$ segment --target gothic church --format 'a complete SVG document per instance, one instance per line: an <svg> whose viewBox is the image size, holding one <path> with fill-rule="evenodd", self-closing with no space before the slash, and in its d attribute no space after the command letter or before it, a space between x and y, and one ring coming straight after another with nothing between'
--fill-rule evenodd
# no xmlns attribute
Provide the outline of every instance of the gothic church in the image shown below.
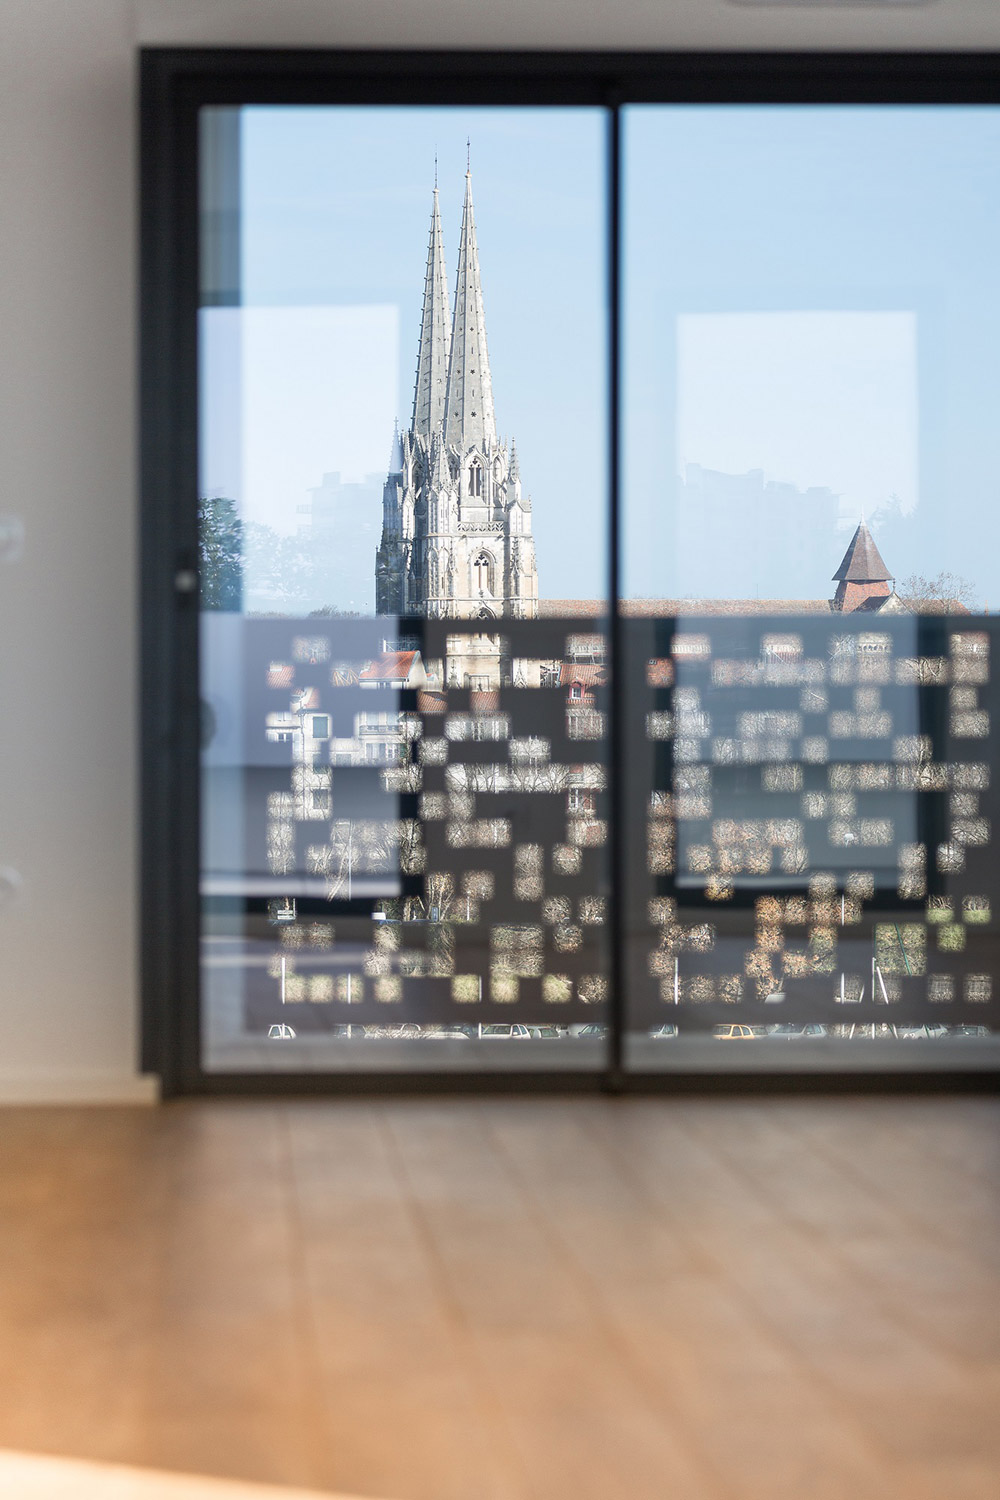
<svg viewBox="0 0 1000 1500"><path fill-rule="evenodd" d="M437 186L434 190L412 418L410 429L396 436L383 496L383 531L376 557L376 610L378 614L421 615L433 618L536 618L538 591L530 499L523 493L514 443L509 448L497 437L470 177L467 171L454 310L450 319Z"/></svg>

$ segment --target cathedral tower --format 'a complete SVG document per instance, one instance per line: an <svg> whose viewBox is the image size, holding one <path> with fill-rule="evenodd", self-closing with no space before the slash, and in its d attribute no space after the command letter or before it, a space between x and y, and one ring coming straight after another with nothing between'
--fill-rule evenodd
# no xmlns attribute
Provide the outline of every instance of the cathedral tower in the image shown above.
<svg viewBox="0 0 1000 1500"><path fill-rule="evenodd" d="M383 533L376 559L376 611L387 614L421 614L436 618L534 618L537 614L537 581L530 501L522 491L516 455L497 436L470 175L467 171L453 315L449 323L443 243L436 187L434 191L411 426L395 439L383 499Z"/></svg>

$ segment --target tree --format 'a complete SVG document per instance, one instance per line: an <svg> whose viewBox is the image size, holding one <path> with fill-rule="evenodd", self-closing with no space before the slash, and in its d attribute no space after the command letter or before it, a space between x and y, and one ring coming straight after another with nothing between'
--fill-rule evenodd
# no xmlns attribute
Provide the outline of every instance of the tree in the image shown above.
<svg viewBox="0 0 1000 1500"><path fill-rule="evenodd" d="M930 579L917 575L911 575L898 583L897 592L900 598L919 612L952 614L957 604L971 610L976 602L974 586L965 579L948 571L944 571Z"/></svg>
<svg viewBox="0 0 1000 1500"><path fill-rule="evenodd" d="M244 526L244 549L249 589L257 608L264 607L277 613L295 615L307 606L313 581L314 564L302 539L297 536L279 535L271 527L251 521Z"/></svg>
<svg viewBox="0 0 1000 1500"><path fill-rule="evenodd" d="M222 497L204 497L199 500L198 513L201 609L239 612L242 607L244 528L234 500Z"/></svg>

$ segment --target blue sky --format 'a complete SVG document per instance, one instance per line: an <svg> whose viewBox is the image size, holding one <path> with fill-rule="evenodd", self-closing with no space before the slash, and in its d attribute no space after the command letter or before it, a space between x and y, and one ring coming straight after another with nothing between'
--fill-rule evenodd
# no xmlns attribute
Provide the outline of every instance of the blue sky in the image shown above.
<svg viewBox="0 0 1000 1500"><path fill-rule="evenodd" d="M243 312L225 309L205 315L218 367L204 409L216 437L204 446L203 483L218 492L240 489L247 513L288 532L296 527L295 507L327 472L340 471L345 481L386 471L394 419L410 420L436 156L449 288L454 292L468 138L496 413L500 434L517 440L524 486L533 499L542 589L549 597L602 594L606 567L606 426L605 118L599 110L256 108L242 114ZM243 412L226 416L226 348L242 340Z"/></svg>
<svg viewBox="0 0 1000 1500"><path fill-rule="evenodd" d="M889 567L900 576L951 569L971 580L982 602L1000 600L998 553L1000 390L1000 110L979 108L643 107L630 110L627 126L626 203L627 372L625 385L628 524L631 531L626 593L683 591L671 561L671 514L662 497L666 478L684 462L764 469L771 478L841 491L844 524L895 490L907 516L878 534ZM781 546L769 577L746 580L746 594L826 597L847 536L817 548L799 587L785 586ZM816 319L812 351L807 320L817 314L844 314L836 360L829 317ZM906 320L915 332L915 354L906 357ZM719 374L714 390L704 368L713 359Z"/></svg>
<svg viewBox="0 0 1000 1500"><path fill-rule="evenodd" d="M841 531L784 551L780 536L765 570L740 581L745 594L823 597L862 506L869 517L895 493L901 514L877 536L897 575L949 568L971 580L981 601L999 601L1000 422L1000 111L988 109L684 107L630 109L625 126L625 464L626 594L683 594L685 564L672 534L675 477L686 462L736 472L759 467L773 480L840 493ZM205 488L239 494L247 513L290 532L309 489L334 470L351 479L385 470L393 418L409 419L434 165L437 154L449 284L453 289L468 136L498 425L517 439L525 485L534 497L541 593L554 598L601 593L605 559L605 122L599 110L261 108L242 111L243 310L206 313ZM243 403L234 403L228 375L235 348L242 368ZM719 534L704 537L705 548L726 546Z"/></svg>

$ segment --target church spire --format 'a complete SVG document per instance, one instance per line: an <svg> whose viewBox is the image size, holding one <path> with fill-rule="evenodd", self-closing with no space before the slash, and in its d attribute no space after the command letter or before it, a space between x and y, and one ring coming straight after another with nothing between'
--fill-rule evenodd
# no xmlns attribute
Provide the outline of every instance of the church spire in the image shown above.
<svg viewBox="0 0 1000 1500"><path fill-rule="evenodd" d="M390 475L399 475L403 473L405 460L403 451L402 440L399 430L398 420L394 424L394 431L388 473Z"/></svg>
<svg viewBox="0 0 1000 1500"><path fill-rule="evenodd" d="M471 188L471 172L467 170L450 359L445 410L446 442L464 452L473 446L483 451L496 441L496 432L492 388L487 349L485 322Z"/></svg>
<svg viewBox="0 0 1000 1500"><path fill-rule="evenodd" d="M892 578L879 552L871 532L862 518L854 534L839 568L833 576L835 581L862 582L888 581Z"/></svg>
<svg viewBox="0 0 1000 1500"><path fill-rule="evenodd" d="M862 517L840 566L833 576L839 585L831 605L837 612L877 611L890 595L893 576L887 569L870 531Z"/></svg>
<svg viewBox="0 0 1000 1500"><path fill-rule="evenodd" d="M424 296L413 408L413 431L428 438L444 419L450 347L447 285L437 185L435 180L431 225L425 279Z"/></svg>

